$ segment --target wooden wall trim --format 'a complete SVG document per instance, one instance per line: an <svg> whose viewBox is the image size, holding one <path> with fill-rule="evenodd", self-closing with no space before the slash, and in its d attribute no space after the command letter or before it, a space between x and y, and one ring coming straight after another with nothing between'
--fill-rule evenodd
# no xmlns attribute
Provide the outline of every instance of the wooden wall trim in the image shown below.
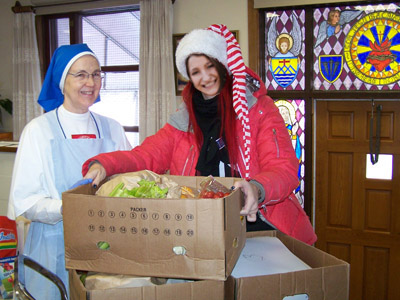
<svg viewBox="0 0 400 300"><path fill-rule="evenodd" d="M260 49L259 44L260 43L259 36L259 13L258 9L254 9L254 0L248 0L248 36L249 50L248 54L249 68L256 72L257 74L261 74L261 68L259 50Z"/></svg>
<svg viewBox="0 0 400 300"><path fill-rule="evenodd" d="M31 6L22 6L20 2L18 1L17 0L15 4L11 9L15 14L19 13L34 12L35 12L33 7Z"/></svg>

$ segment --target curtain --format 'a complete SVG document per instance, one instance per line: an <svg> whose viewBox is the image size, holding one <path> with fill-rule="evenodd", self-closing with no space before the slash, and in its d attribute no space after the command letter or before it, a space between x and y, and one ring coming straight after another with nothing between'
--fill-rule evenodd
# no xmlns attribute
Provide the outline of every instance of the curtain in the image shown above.
<svg viewBox="0 0 400 300"><path fill-rule="evenodd" d="M34 19L34 13L30 12L14 13L14 32L13 55L13 139L18 141L24 127L29 121L43 113L43 111L40 106L36 101L40 93L41 83L40 67Z"/></svg>
<svg viewBox="0 0 400 300"><path fill-rule="evenodd" d="M140 3L140 58L139 85L139 105L140 119L139 123L140 133L140 144L144 138L157 132L167 121L170 114L176 110L176 99L174 83L173 51L172 48L172 4L171 0L142 0Z"/></svg>

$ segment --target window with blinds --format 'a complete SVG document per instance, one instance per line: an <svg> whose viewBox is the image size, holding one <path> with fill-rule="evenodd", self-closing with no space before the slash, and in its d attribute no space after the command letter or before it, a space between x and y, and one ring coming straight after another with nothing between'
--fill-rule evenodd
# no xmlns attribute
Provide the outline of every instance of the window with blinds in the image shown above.
<svg viewBox="0 0 400 300"><path fill-rule="evenodd" d="M139 65L140 19L140 11L138 7L121 10L105 10L93 12L80 12L61 15L49 15L43 23L49 40L48 46L49 58L56 48L62 45L78 43L86 43L91 48L98 58L105 73L101 91L101 101L92 106L90 110L115 119L124 126L128 138L132 146L139 145Z"/></svg>

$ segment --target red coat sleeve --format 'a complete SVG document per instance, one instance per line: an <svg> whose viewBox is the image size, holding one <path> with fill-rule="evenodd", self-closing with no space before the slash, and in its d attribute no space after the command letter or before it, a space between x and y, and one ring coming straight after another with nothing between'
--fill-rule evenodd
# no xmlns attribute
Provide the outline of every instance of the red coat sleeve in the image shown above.
<svg viewBox="0 0 400 300"><path fill-rule="evenodd" d="M89 159L82 165L82 171L83 177L87 173L91 162L98 161L105 169L108 176L121 173L132 172L142 170L150 170L159 174L165 173L169 169L175 141L174 140L175 135L172 132L177 129L168 124L167 124L154 135L147 137L142 144L129 151L117 151L100 154Z"/></svg>

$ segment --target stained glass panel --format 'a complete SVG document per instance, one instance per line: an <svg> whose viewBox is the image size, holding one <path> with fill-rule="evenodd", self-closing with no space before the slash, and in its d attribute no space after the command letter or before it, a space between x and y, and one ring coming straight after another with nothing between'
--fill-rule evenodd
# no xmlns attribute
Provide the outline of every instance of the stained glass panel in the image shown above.
<svg viewBox="0 0 400 300"><path fill-rule="evenodd" d="M304 90L305 84L305 80L304 76L305 70L305 49L304 45L305 33L305 10L285 10L265 13L265 65L266 74L265 82L267 89L280 90Z"/></svg>
<svg viewBox="0 0 400 300"><path fill-rule="evenodd" d="M399 6L395 4L379 4L377 5L324 7L314 10L314 41L313 82L315 90L393 90L400 89L399 81L400 77L400 23Z"/></svg>
<svg viewBox="0 0 400 300"><path fill-rule="evenodd" d="M304 149L305 143L305 101L300 99L294 100L281 99L279 100L275 100L275 104L278 108L285 122L286 127L291 138L293 147L296 153L296 157L299 159L299 169L298 171L299 185L294 191L297 198L302 206L304 206L304 193L305 165L305 153Z"/></svg>

